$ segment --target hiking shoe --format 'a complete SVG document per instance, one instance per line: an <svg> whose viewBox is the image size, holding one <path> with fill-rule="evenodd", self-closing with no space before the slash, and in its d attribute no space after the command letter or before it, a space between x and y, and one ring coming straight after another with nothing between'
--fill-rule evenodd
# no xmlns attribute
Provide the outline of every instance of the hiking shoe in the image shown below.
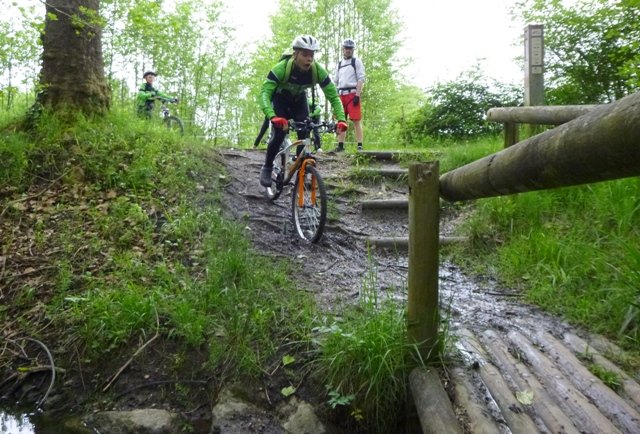
<svg viewBox="0 0 640 434"><path fill-rule="evenodd" d="M360 143L357 147L357 151L362 151L363 149L363 147Z"/></svg>
<svg viewBox="0 0 640 434"><path fill-rule="evenodd" d="M334 152L343 152L344 150L344 145L342 144L337 144L339 145L335 148Z"/></svg>
<svg viewBox="0 0 640 434"><path fill-rule="evenodd" d="M261 169L260 176L260 184L264 187L270 187L272 182L271 176L272 172L272 167L270 167L263 165Z"/></svg>
<svg viewBox="0 0 640 434"><path fill-rule="evenodd" d="M317 147L316 153L322 153L324 152L322 148L320 146L318 149Z"/></svg>

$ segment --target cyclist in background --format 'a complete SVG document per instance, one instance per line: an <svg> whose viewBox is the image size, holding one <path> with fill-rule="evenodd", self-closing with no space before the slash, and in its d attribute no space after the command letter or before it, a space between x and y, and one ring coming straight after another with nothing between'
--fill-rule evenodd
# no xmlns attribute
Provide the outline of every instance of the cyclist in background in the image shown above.
<svg viewBox="0 0 640 434"><path fill-rule="evenodd" d="M153 83L157 74L152 71L147 71L142 75L145 82L140 85L137 96L137 112L139 116L149 118L151 117L151 113L154 107L155 98L160 97L176 103L178 102L178 98L173 98L159 91L153 87Z"/></svg>
<svg viewBox="0 0 640 434"><path fill-rule="evenodd" d="M274 133L268 145L265 161L260 174L260 182L262 186L267 187L271 185L271 174L273 167L273 162L285 137L288 126L288 118L301 123L309 117L309 111L306 89L313 87L317 80L326 98L331 104L333 113L338 122L336 128L339 132L347 130L347 124L343 108L335 86L326 70L318 63L314 61L315 53L320 49L316 38L309 35L303 35L295 38L292 44L293 54L288 58L282 59L272 68L263 84L258 102L262 110L273 126ZM304 132L298 132L298 139L304 139L308 133ZM287 67L292 68L288 72Z"/></svg>

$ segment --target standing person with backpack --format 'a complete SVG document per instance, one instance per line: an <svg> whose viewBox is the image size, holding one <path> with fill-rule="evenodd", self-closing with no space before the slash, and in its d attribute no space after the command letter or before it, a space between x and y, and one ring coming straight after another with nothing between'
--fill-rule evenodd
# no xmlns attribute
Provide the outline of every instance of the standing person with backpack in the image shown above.
<svg viewBox="0 0 640 434"><path fill-rule="evenodd" d="M328 73L320 64L314 61L315 53L320 49L316 38L309 35L303 35L295 38L292 44L293 54L282 59L272 68L263 84L258 102L265 115L270 121L273 127L274 134L268 144L265 161L260 174L260 184L268 188L271 184L271 174L273 167L273 162L285 137L289 118L299 123L309 118L309 105L307 99L306 89L313 88L316 84L320 85L325 97L331 104L333 113L338 122L336 128L338 132L344 132L347 128L346 118L337 90ZM308 133L298 132L298 139L304 139ZM301 150L297 149L296 154Z"/></svg>
<svg viewBox="0 0 640 434"><path fill-rule="evenodd" d="M361 152L363 145L363 134L361 122L362 116L360 99L363 88L365 77L365 71L364 66L360 59L353 56L355 48L355 42L351 39L344 39L342 46L343 59L339 61L335 69L334 78L344 110L348 118L353 122L355 131L355 136L357 143L357 149ZM344 151L344 143L346 131L338 133L338 145L335 152Z"/></svg>

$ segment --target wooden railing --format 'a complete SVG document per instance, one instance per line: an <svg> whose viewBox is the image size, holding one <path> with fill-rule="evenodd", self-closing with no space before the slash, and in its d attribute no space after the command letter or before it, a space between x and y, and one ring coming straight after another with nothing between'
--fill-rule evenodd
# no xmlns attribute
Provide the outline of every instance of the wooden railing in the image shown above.
<svg viewBox="0 0 640 434"><path fill-rule="evenodd" d="M519 124L554 125L561 125L587 113L598 106L594 105L575 105L573 106L543 106L509 107L493 108L487 111L487 120L497 122L502 122L504 125L504 146L505 148L513 145L519 141Z"/></svg>
<svg viewBox="0 0 640 434"><path fill-rule="evenodd" d="M640 175L640 93L636 93L611 104L590 108L583 114L555 128L493 154L439 176L439 162L412 164L409 169L409 261L407 323L408 340L415 344L424 360L432 360L439 356L438 327L440 322L438 277L439 257L439 200L459 201L588 183ZM461 434L452 406L443 404L448 400L437 375L427 370L415 369L410 376L409 381L423 434ZM514 110L492 109L490 116L503 122L549 123L548 106L537 111L532 107ZM551 120L558 119L554 113Z"/></svg>
<svg viewBox="0 0 640 434"><path fill-rule="evenodd" d="M438 304L438 279L439 197L449 201L460 201L609 180L640 175L640 91L613 103L593 107L580 116L557 127L493 154L439 176L439 162L413 164L409 169L409 270L408 293L408 335L410 340L417 345L424 358L436 356L437 328L439 323ZM539 111L527 108L526 122L531 123L535 116L541 116L549 108L543 108ZM510 111L514 120L526 119L521 117L523 110ZM496 115L506 120L506 111Z"/></svg>

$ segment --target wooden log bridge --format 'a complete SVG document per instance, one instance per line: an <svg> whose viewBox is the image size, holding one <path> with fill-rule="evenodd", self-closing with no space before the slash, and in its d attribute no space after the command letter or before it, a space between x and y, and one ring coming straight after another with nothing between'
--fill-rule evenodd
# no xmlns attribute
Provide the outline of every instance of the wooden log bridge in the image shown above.
<svg viewBox="0 0 640 434"><path fill-rule="evenodd" d="M640 91L613 103L599 106L580 117L501 151L446 173L440 177L440 195L447 201L460 201L589 183L640 175Z"/></svg>

